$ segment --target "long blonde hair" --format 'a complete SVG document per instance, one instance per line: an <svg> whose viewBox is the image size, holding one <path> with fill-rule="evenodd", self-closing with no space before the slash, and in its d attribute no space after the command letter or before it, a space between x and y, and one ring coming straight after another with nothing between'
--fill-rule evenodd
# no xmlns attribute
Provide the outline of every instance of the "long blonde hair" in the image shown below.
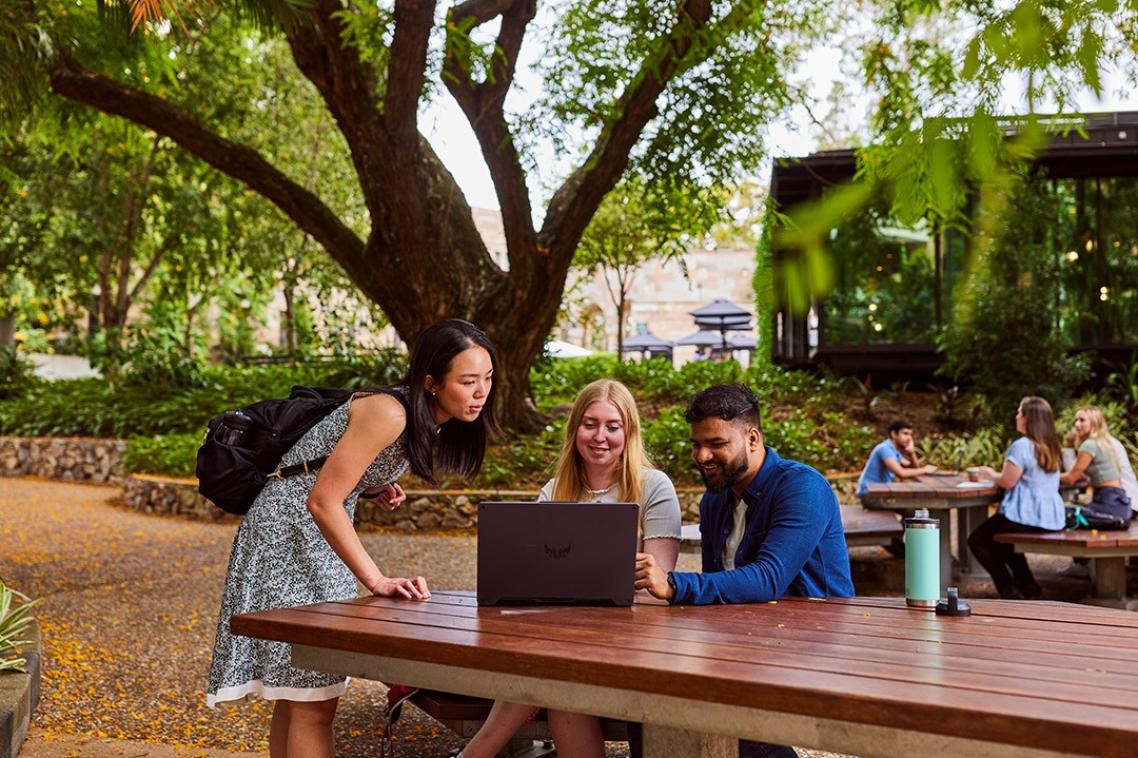
<svg viewBox="0 0 1138 758"><path fill-rule="evenodd" d="M621 457L618 478L620 485L620 500L626 502L640 502L644 470L651 467L643 446L638 409L631 393L620 381L602 379L590 383L579 392L574 402L565 431L565 437L555 470L555 480L552 498L559 501L585 500L587 483L583 461L576 444L577 432L587 408L595 401L608 401L616 407L621 417L625 435L625 446Z"/></svg>
<svg viewBox="0 0 1138 758"><path fill-rule="evenodd" d="M1089 405L1080 407L1076 411L1086 414L1090 428L1089 434L1084 437L1080 436L1076 433L1076 441L1075 446L1076 450L1088 439L1095 440L1099 448L1107 451L1116 468L1120 468L1117 454L1112 443L1112 439L1109 432L1109 428L1102 410L1096 406Z"/></svg>

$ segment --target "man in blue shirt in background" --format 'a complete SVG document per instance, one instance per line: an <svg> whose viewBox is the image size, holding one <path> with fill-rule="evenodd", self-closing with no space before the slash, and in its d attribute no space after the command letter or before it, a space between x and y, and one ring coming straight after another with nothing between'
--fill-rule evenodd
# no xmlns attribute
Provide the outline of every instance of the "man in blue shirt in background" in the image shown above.
<svg viewBox="0 0 1138 758"><path fill-rule="evenodd" d="M892 422L888 429L888 438L875 446L867 461L859 479L856 493L865 505L869 496L867 489L869 484L888 484L896 478L911 478L936 471L936 466L929 465L921 466L915 449L912 424L905 420L897 419Z"/></svg>
<svg viewBox="0 0 1138 758"><path fill-rule="evenodd" d="M827 480L815 468L781 457L762 440L759 400L747 386L739 383L711 386L692 397L684 418L691 424L692 457L699 469L707 489L699 505L703 572L664 572L649 553L637 554L636 587L674 604L757 603L788 596L849 597L854 595L847 548L837 499ZM792 748L740 740L740 758L772 758L795 755Z"/></svg>

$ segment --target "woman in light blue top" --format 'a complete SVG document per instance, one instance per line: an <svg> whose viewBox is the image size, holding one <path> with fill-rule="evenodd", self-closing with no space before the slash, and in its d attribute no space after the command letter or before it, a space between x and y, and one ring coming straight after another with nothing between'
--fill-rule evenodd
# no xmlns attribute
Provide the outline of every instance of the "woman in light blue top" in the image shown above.
<svg viewBox="0 0 1138 758"><path fill-rule="evenodd" d="M1062 530L1065 522L1064 504L1058 490L1061 452L1052 409L1044 398L1029 396L1021 400L1015 419L1017 431L1022 435L1008 448L1002 470L998 473L988 466L980 468L980 478L991 480L1006 491L997 513L977 527L968 538L969 547L990 575L1001 598L1012 599L1039 598L1043 592L1034 578L1023 554L1016 553L1013 545L995 542L996 534Z"/></svg>

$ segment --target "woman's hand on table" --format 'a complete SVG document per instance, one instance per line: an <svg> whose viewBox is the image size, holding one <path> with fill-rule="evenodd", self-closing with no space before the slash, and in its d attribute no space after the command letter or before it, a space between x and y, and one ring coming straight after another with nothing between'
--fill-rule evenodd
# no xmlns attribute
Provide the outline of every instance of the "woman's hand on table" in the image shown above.
<svg viewBox="0 0 1138 758"><path fill-rule="evenodd" d="M425 600L431 597L425 578L421 576L412 578L392 577L383 577L368 589L374 596L391 597L399 597L410 600Z"/></svg>

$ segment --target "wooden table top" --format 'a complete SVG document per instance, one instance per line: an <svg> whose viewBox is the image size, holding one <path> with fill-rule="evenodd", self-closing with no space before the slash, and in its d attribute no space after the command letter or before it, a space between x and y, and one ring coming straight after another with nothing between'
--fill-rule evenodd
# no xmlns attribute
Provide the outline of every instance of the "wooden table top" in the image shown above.
<svg viewBox="0 0 1138 758"><path fill-rule="evenodd" d="M1138 521L1134 521L1127 530L1103 530L1081 529L1066 531L1031 533L1014 533L1000 534L995 537L996 541L1017 544L1050 545L1065 545L1091 549L1123 547L1138 547Z"/></svg>
<svg viewBox="0 0 1138 758"><path fill-rule="evenodd" d="M958 487L960 483L967 482L967 477L960 475L932 474L904 480L896 480L887 484L870 484L867 488L868 494L873 497L893 499L911 499L915 500L933 498L952 500L960 499L989 498L997 501L1002 495L1002 490L994 484L985 481L985 486L974 486Z"/></svg>
<svg viewBox="0 0 1138 758"><path fill-rule="evenodd" d="M669 606L637 604L627 608L480 608L468 593L439 592L423 603L370 598L234 616L230 626L235 633L327 649L377 655L424 663L668 695L706 703L726 703L757 710L1033 748L1109 756L1133 755L1138 733L1138 614L1059 603L974 600L972 617L949 618L906 607L902 598L788 599L772 603L728 606Z"/></svg>

